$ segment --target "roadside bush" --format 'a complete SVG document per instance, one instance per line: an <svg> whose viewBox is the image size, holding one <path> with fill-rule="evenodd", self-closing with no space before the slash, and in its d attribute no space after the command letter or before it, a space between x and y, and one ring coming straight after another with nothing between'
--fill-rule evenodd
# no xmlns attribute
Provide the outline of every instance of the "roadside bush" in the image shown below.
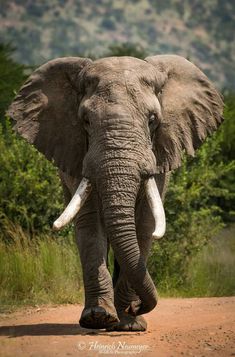
<svg viewBox="0 0 235 357"><path fill-rule="evenodd" d="M50 231L50 226L56 216L61 212L63 201L62 190L57 173L57 169L49 162L33 147L17 136L13 131L8 121L6 121L4 131L0 123L0 165L1 169L0 174L0 230L4 230L7 238L7 228L6 221L10 221L19 225L30 234L35 231L46 232Z"/></svg>

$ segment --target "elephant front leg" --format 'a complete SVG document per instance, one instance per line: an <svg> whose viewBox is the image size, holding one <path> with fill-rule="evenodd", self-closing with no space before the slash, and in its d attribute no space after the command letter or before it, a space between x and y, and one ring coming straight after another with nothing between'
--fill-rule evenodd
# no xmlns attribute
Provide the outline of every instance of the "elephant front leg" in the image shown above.
<svg viewBox="0 0 235 357"><path fill-rule="evenodd" d="M79 322L82 327L89 328L105 328L109 327L114 323L118 321L117 313L114 305L114 301L112 281L111 277L107 268L107 242L101 230L101 224L100 226L96 200L91 196L90 198L86 203L82 209L76 220L75 227L76 235L80 256L83 273L83 277L85 294L85 305Z"/></svg>
<svg viewBox="0 0 235 357"><path fill-rule="evenodd" d="M114 270L115 281L114 282L115 287L114 288L115 294L114 298L115 306L119 316L120 322L113 325L107 330L126 331L145 331L147 328L147 323L143 315L138 315L138 311L141 305L141 302L138 296L132 288L124 273L120 269L118 279L116 271L118 267L116 262L116 270ZM136 214L136 223L137 235L140 251L146 263L151 248L152 238L152 233L154 229L154 221L147 201L144 197L139 204Z"/></svg>
<svg viewBox="0 0 235 357"><path fill-rule="evenodd" d="M85 305L79 322L82 327L91 328L105 328L109 327L114 323L119 321L116 310L114 306L114 301L112 280L107 267L107 241L102 231L100 219L97 194L94 188L91 194L79 213L76 217L75 222L75 232L82 266L85 296ZM64 193L66 206L75 192L81 179L75 179L61 171L59 171L60 176Z"/></svg>
<svg viewBox="0 0 235 357"><path fill-rule="evenodd" d="M146 331L147 327L147 323L143 315L138 315L138 311L141 306L141 301L135 291L134 291L125 275L125 273L120 270L118 279L114 288L114 301L115 305L120 321L107 329L110 331ZM151 235L147 236L143 233L139 238L140 250L145 259L147 263L147 257L150 250L151 242Z"/></svg>
<svg viewBox="0 0 235 357"><path fill-rule="evenodd" d="M147 323L142 315L137 315L139 309L141 305L141 301L132 288L124 273L120 271L119 277L115 286L115 300L114 298L115 305L120 321L107 329L110 331L145 331L147 328Z"/></svg>

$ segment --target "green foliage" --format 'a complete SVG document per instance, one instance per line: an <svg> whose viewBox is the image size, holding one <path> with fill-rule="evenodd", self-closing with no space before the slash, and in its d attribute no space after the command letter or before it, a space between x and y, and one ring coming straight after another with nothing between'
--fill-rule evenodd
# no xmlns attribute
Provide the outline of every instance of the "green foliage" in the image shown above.
<svg viewBox="0 0 235 357"><path fill-rule="evenodd" d="M0 44L0 123L3 123L3 119L4 117L5 111L14 97L17 91L24 80L26 78L24 72L25 66L19 64L15 62L11 59L12 51L13 53L13 48L9 45L4 45Z"/></svg>
<svg viewBox="0 0 235 357"><path fill-rule="evenodd" d="M225 121L221 128L219 133L220 137L220 151L216 158L216 163L223 162L231 166L227 173L226 171L218 182L221 189L228 192L228 194L217 198L217 203L222 210L222 217L225 222L235 222L235 168L234 164L235 156L235 93L227 93L224 98L225 102L225 108L224 113Z"/></svg>
<svg viewBox="0 0 235 357"><path fill-rule="evenodd" d="M130 56L138 58L143 59L146 57L147 57L147 52L140 46L135 44L127 43L122 43L124 44L120 44L110 45L108 51L104 56Z"/></svg>
<svg viewBox="0 0 235 357"><path fill-rule="evenodd" d="M234 237L235 233L235 227L234 225L224 230L201 251L196 255L193 258L189 265L187 277L187 282L188 288L186 292L187 296L231 296L235 295L235 276L234 272L235 262L235 241Z"/></svg>
<svg viewBox="0 0 235 357"><path fill-rule="evenodd" d="M15 225L8 221L8 235L11 236L11 241L7 244L0 240L0 283L1 287L0 294L0 302L1 308L5 310L20 305L33 305L43 303L76 303L81 302L83 292L82 287L82 276L80 263L76 245L71 235L65 239L61 237L53 238L42 234L35 236L31 239L25 233L20 226Z"/></svg>
<svg viewBox="0 0 235 357"><path fill-rule="evenodd" d="M231 160L235 160L235 94L233 93L228 93L226 94L225 95L225 108L224 115L226 119L226 122L224 126L223 124L223 129L222 154L223 158L224 158L229 161Z"/></svg>
<svg viewBox="0 0 235 357"><path fill-rule="evenodd" d="M8 121L6 121L4 134L1 123L0 126L0 165L1 169L0 174L0 230L4 230L6 219L18 224L31 233L35 231L45 232L49 231L54 218L58 215L62 207L62 199L63 199L61 186L57 174L57 169L40 154L37 150L15 134L12 130Z"/></svg>
<svg viewBox="0 0 235 357"><path fill-rule="evenodd" d="M156 283L162 291L169 292L173 289L187 288L187 273L191 262L193 258L219 231L223 226L223 221L221 217L224 213L223 208L220 204L224 200L232 204L235 197L235 179L233 175L235 168L235 161L227 162L222 160L222 145L224 141L224 129L222 128L217 134L207 140L198 152L196 158L184 158L182 167L173 174L165 202L167 220L168 222L166 235L163 240L155 243L152 252L149 263L149 268ZM231 187L223 184L226 177L231 177Z"/></svg>

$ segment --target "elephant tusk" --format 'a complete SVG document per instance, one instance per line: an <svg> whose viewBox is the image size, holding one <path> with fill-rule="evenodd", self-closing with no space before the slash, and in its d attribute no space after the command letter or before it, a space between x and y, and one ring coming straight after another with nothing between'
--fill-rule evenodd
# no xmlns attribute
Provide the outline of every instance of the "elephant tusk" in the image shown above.
<svg viewBox="0 0 235 357"><path fill-rule="evenodd" d="M153 215L155 222L155 229L153 233L153 238L157 239L162 238L165 233L166 227L165 213L164 210L162 201L154 178L153 176L146 181L146 191L147 199Z"/></svg>
<svg viewBox="0 0 235 357"><path fill-rule="evenodd" d="M83 205L88 197L91 191L91 185L88 179L84 178L83 178L78 187L74 195L69 203L63 212L60 216L53 224L53 230L59 231L57 230L59 230L72 221Z"/></svg>

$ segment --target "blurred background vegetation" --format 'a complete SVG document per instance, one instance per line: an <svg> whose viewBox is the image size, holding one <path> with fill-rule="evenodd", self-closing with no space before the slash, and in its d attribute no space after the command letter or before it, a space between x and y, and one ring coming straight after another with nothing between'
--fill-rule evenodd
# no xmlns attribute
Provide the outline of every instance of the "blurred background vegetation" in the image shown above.
<svg viewBox="0 0 235 357"><path fill-rule="evenodd" d="M11 123L4 113L22 83L33 68L20 64L12 59L13 49L8 45L0 45L0 198L0 304L4 310L20 304L63 303L81 302L83 294L81 268L71 226L58 235L51 232L51 224L63 208L63 196L56 168L31 146L13 132ZM234 238L235 228L235 213L234 209L235 195L235 95L230 91L224 91L225 107L225 121L216 134L209 138L197 153L196 159L184 158L182 167L173 174L166 199L167 232L165 238L154 243L149 262L149 270L161 294L168 296L218 296L235 294L235 242ZM148 54L142 47L125 43L109 47L103 55L132 55L143 59Z"/></svg>
<svg viewBox="0 0 235 357"><path fill-rule="evenodd" d="M0 42L7 41L13 43L16 47L14 57L17 62L29 65L33 64L38 65L50 59L68 55L78 55L87 56L91 51L99 56L103 55L108 47L122 43L128 42L140 45L149 55L164 53L173 53L188 57L204 71L214 81L223 87L235 90L235 56L234 23L235 4L234 0L117 0L27 0L2 0L0 11Z"/></svg>

